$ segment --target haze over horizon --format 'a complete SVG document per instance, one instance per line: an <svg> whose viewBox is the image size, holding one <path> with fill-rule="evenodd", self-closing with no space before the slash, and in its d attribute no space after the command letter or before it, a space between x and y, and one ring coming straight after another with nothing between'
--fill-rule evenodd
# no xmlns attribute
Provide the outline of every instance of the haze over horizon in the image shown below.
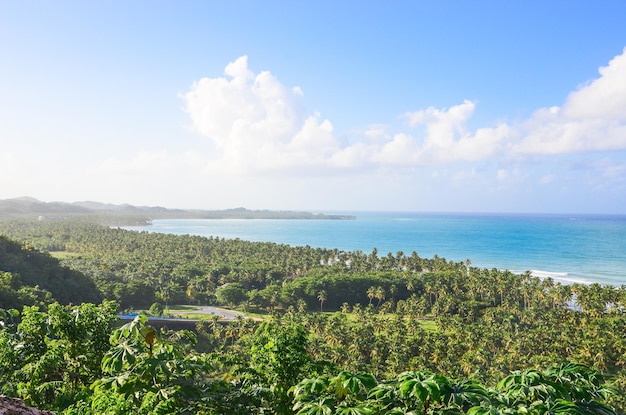
<svg viewBox="0 0 626 415"><path fill-rule="evenodd" d="M0 119L0 199L28 196L44 201L84 201L188 209L225 209L239 207L276 210L585 213L626 214L626 54L625 1L575 2L564 7L554 2L527 1L522 3L433 1L367 2L147 2L10 2L0 0Z"/></svg>

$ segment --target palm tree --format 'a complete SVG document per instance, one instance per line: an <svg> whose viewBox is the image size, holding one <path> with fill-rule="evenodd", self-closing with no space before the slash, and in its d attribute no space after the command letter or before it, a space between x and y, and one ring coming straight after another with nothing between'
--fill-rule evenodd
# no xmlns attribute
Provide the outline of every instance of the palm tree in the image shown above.
<svg viewBox="0 0 626 415"><path fill-rule="evenodd" d="M298 299L297 304L297 308L298 312L302 314L306 312L307 306L306 301L305 301L302 299Z"/></svg>
<svg viewBox="0 0 626 415"><path fill-rule="evenodd" d="M341 307L341 312L345 314L349 313L350 311L350 305L346 302L344 302Z"/></svg>
<svg viewBox="0 0 626 415"><path fill-rule="evenodd" d="M369 305L371 305L373 298L377 297L376 296L376 287L372 286L370 286L367 291L367 295L369 299Z"/></svg>
<svg viewBox="0 0 626 415"><path fill-rule="evenodd" d="M383 299L384 300L386 298L386 294L385 289L381 286L377 286L375 290L375 297L378 301L377 308L379 307Z"/></svg>
<svg viewBox="0 0 626 415"><path fill-rule="evenodd" d="M378 252L377 248L374 247L371 253L368 257L367 264L369 270L375 270L378 268L379 262L378 256Z"/></svg>
<svg viewBox="0 0 626 415"><path fill-rule="evenodd" d="M395 299L395 295L397 294L398 290L398 289L397 285L393 284L392 284L389 289L390 294L391 296L391 300L394 301Z"/></svg>
<svg viewBox="0 0 626 415"><path fill-rule="evenodd" d="M323 304L327 299L327 294L325 290L320 290L317 295L317 298L320 302L320 311L323 312Z"/></svg>

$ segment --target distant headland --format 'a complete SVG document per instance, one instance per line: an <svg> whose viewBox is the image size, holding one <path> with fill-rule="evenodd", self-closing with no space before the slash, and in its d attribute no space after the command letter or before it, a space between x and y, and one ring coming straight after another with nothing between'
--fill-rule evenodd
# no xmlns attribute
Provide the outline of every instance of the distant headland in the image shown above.
<svg viewBox="0 0 626 415"><path fill-rule="evenodd" d="M323 220L351 220L356 218L351 215L315 213L302 211L262 210L250 210L242 207L220 210L204 210L172 209L156 206L135 206L128 204L113 204L90 201L74 202L44 202L31 197L21 197L10 199L0 199L0 219L28 219L50 220L87 219L108 225L137 225L148 224L154 219L300 219Z"/></svg>

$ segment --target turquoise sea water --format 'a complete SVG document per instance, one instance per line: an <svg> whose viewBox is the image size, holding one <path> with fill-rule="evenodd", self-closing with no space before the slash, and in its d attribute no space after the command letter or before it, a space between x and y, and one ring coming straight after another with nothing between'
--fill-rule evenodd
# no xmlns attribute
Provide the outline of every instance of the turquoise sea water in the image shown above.
<svg viewBox="0 0 626 415"><path fill-rule="evenodd" d="M308 245L314 247L336 248L347 251L360 250L368 254L376 247L380 256L401 251L408 255L415 250L420 256L430 258L436 254L449 260L460 261L471 260L473 266L503 269L519 272L529 270L538 276L549 276L561 282L596 282L615 285L626 284L626 216L570 215L504 215L480 214L375 213L348 212L356 216L356 220L244 220L155 220L151 226L126 228L155 232L236 238L252 241L266 241L294 245Z"/></svg>

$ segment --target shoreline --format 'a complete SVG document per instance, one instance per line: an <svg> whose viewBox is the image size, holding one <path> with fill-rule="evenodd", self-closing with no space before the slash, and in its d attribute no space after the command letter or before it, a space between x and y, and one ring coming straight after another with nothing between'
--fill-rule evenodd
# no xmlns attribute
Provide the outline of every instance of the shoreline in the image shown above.
<svg viewBox="0 0 626 415"><path fill-rule="evenodd" d="M130 226L123 229L181 235L191 235L290 245L371 254L375 247L379 257L400 252L409 257L413 251L423 258L432 258L436 255L449 261L463 262L469 258L473 267L505 269L518 273L530 271L537 277L550 278L562 283L597 283L616 286L626 283L626 252L619 247L626 246L626 221L602 220L585 221L579 220L571 221L562 216L557 218L537 220L528 217L514 218L491 217L429 216L385 213L381 214L359 215L355 220L345 221L276 220L156 219L151 226Z"/></svg>

